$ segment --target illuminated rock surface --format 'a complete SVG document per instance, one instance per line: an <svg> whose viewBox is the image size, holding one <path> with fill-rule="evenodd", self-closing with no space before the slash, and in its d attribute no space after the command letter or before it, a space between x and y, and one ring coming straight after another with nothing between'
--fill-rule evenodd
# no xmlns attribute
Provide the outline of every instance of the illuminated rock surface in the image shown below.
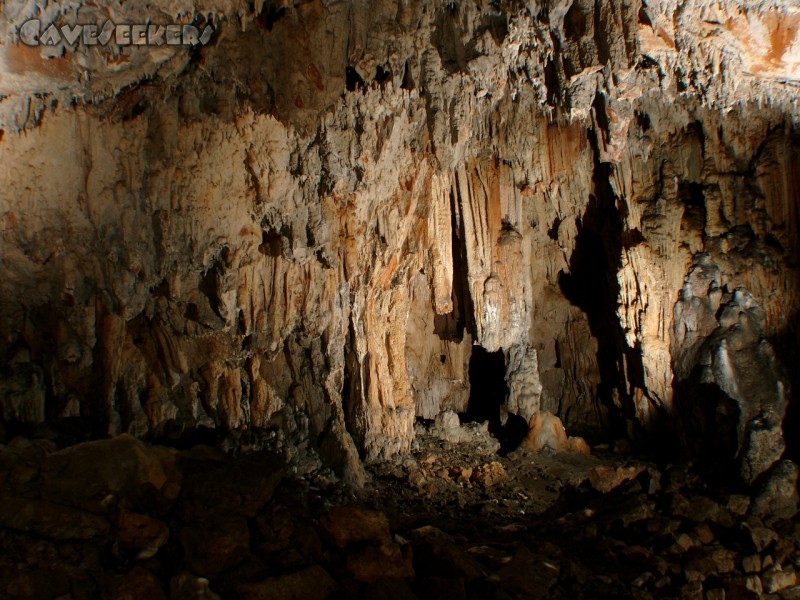
<svg viewBox="0 0 800 600"><path fill-rule="evenodd" d="M496 461L524 439L536 415L554 415L566 428L555 442L586 454L588 441L626 440L667 463L688 460L763 497L758 514L791 513L797 497L781 491L797 478L793 388L797 389L798 335L800 10L791 3L726 1L376 2L162 0L125 2L6 2L0 9L0 415L9 442L17 433L71 443L121 434L186 448L203 441L233 452L270 450L301 474L307 461L359 486L369 480L364 464L404 458L427 436L448 443L484 444L486 460L448 478L500 486L509 468ZM200 47L28 47L13 36L28 19L71 24L76 11L84 23L176 23L215 28L210 44ZM271 483L264 481L224 525L226 556L192 555L190 564L233 566L246 535ZM123 554L161 552L163 529L143 519L144 539L133 534L118 545ZM391 542L353 558L351 573L370 580L375 563L404 551ZM177 595L207 588L189 575L172 583ZM68 485L60 498L75 510L91 510ZM126 475L119 485L153 474L152 465ZM148 587L147 575L133 573L128 588ZM241 594L269 598L256 581ZM792 576L776 575L762 585L778 587ZM195 536L171 529L169 544ZM216 486L189 478L184 484L199 490ZM408 477L421 484L427 478L418 468ZM199 519L202 507L180 504Z"/></svg>
<svg viewBox="0 0 800 600"><path fill-rule="evenodd" d="M359 482L358 453L371 460L409 450L415 416L433 419L442 409L468 409L472 348L503 352L508 411L527 421L539 409L557 414L571 430L643 436L671 430L698 453L709 414L726 405L729 453L742 457L742 475L750 482L781 456L781 425L792 386L783 371L797 357L797 80L800 57L796 8L784 5L689 2L620 3L389 3L162 2L79 8L83 22L171 22L216 27L212 42L193 51L175 47L27 47L11 34L30 18L68 23L77 3L10 3L4 8L2 58L2 308L0 407L5 421L31 423L77 416L95 419L97 434L170 435L197 428L278 430L290 447L310 443L341 473Z"/></svg>

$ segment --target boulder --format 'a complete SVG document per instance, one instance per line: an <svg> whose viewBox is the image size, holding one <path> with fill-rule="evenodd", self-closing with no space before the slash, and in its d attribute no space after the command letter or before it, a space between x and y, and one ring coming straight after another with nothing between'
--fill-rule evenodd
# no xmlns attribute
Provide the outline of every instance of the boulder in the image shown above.
<svg viewBox="0 0 800 600"><path fill-rule="evenodd" d="M336 583L326 571L317 565L313 565L292 573L265 579L257 582L241 584L237 588L237 597L241 600L324 600L332 595L336 590Z"/></svg>
<svg viewBox="0 0 800 600"><path fill-rule="evenodd" d="M240 563L248 557L250 548L250 534L247 523L243 518L234 516L220 518L210 521L192 524L181 531L181 540L186 557L187 566L194 572L203 576L212 577Z"/></svg>
<svg viewBox="0 0 800 600"><path fill-rule="evenodd" d="M413 577L414 573L412 562L409 555L404 555L402 548L396 544L386 544L378 546L369 545L352 549L347 556L347 570L357 581L369 583L387 579L397 579Z"/></svg>
<svg viewBox="0 0 800 600"><path fill-rule="evenodd" d="M160 581L153 573L141 567L136 567L130 571L116 587L113 594L113 600L166 600L167 598Z"/></svg>
<svg viewBox="0 0 800 600"><path fill-rule="evenodd" d="M220 596L214 593L209 587L209 580L203 577L199 577L189 572L182 572L172 578L170 585L170 596L171 600L221 600Z"/></svg>
<svg viewBox="0 0 800 600"><path fill-rule="evenodd" d="M0 502L0 527L57 540L89 540L106 535L110 529L109 521L99 516L82 510L45 501L17 498L2 498Z"/></svg>
<svg viewBox="0 0 800 600"><path fill-rule="evenodd" d="M484 488L489 488L501 484L508 480L508 474L503 466L500 462L494 461L493 462L478 466L471 470L470 479L472 482Z"/></svg>
<svg viewBox="0 0 800 600"><path fill-rule="evenodd" d="M633 465L613 467L605 465L598 465L589 472L589 482L594 489L602 493L607 493L618 487L627 481L634 479L645 470L644 465Z"/></svg>
<svg viewBox="0 0 800 600"><path fill-rule="evenodd" d="M247 518L253 518L271 499L284 474L284 465L281 459L265 452L261 452L220 462L213 460L202 460L190 465L190 471L185 477L178 510L186 521L199 521L219 516L236 515Z"/></svg>
<svg viewBox="0 0 800 600"><path fill-rule="evenodd" d="M117 518L117 541L119 549L125 552L130 552L137 560L145 560L153 557L169 538L169 529L165 523L155 518L122 509Z"/></svg>
<svg viewBox="0 0 800 600"><path fill-rule="evenodd" d="M768 517L791 518L797 514L799 501L797 488L798 476L798 466L790 460L783 460L775 466L761 485L753 501L751 509L752 514L764 518Z"/></svg>
<svg viewBox="0 0 800 600"><path fill-rule="evenodd" d="M391 536L388 519L385 514L379 512L352 506L340 506L334 508L320 520L323 530L338 548L343 549L352 544L359 543L370 543L376 545L385 545L391 543Z"/></svg>
<svg viewBox="0 0 800 600"><path fill-rule="evenodd" d="M554 452L573 452L587 455L591 453L588 445L581 437L569 437L563 424L557 416L547 411L537 411L531 418L529 422L529 431L522 443L522 447L536 451L548 449Z"/></svg>
<svg viewBox="0 0 800 600"><path fill-rule="evenodd" d="M162 447L152 446L126 434L109 439L82 443L46 456L42 464L42 494L52 501L79 507L96 512L105 512L111 502L121 499L130 506L144 509L168 507L177 497L180 491L180 474L175 465L175 451Z"/></svg>

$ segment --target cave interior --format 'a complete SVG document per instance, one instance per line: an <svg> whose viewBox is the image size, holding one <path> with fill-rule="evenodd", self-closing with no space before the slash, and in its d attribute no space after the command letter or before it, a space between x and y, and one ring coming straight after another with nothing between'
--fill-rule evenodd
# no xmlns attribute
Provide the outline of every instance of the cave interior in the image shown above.
<svg viewBox="0 0 800 600"><path fill-rule="evenodd" d="M213 600L655 598L800 598L800 435L800 12L790 2L733 0L397 1L271 0L11 1L0 7L0 595L14 599Z"/></svg>

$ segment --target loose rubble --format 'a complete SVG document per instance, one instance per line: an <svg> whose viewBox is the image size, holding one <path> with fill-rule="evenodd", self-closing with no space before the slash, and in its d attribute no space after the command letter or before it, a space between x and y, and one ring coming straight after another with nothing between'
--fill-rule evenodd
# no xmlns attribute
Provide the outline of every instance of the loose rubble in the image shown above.
<svg viewBox="0 0 800 600"><path fill-rule="evenodd" d="M598 445L590 455L544 446L534 452L527 444L505 456L497 455L497 444L482 424L460 424L457 417L419 426L413 453L367 466L367 484L361 489L349 487L320 467L297 475L271 450L231 455L203 445L181 450L151 445L126 436L59 449L56 442L18 437L1 447L0 536L0 594L11 599L200 599L449 598L799 598L800 540L796 488L788 489L797 473L794 464L783 460L751 495L710 488L697 473L683 466L648 463Z"/></svg>

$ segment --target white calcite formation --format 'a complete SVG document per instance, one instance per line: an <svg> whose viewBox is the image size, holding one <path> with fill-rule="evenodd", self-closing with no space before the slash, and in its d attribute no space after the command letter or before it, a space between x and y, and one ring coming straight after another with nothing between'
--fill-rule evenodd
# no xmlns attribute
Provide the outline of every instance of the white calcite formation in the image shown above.
<svg viewBox="0 0 800 600"><path fill-rule="evenodd" d="M6 1L0 12L0 417L30 423L80 416L101 422L104 433L160 436L195 428L279 430L293 446L309 445L342 475L360 481L360 458L376 459L409 450L416 416L432 419L444 410L465 411L470 401L469 363L474 345L506 355L507 409L527 421L541 410L557 414L570 429L676 441L700 455L718 430L747 482L769 468L783 454L782 422L792 395L788 372L797 350L800 46L800 10L793 3L695 0L422 1L155 0L142 2ZM47 22L181 23L215 27L211 43L193 49L171 46L28 47L13 36L32 17Z"/></svg>

